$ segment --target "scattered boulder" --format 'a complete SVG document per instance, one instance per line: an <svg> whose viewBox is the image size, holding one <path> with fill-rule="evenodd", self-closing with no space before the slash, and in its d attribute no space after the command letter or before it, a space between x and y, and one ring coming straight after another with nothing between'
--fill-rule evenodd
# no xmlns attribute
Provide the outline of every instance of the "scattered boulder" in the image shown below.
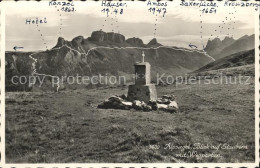
<svg viewBox="0 0 260 168"><path fill-rule="evenodd" d="M133 104L132 102L128 102L122 101L123 108L127 110L130 110L132 108Z"/></svg>
<svg viewBox="0 0 260 168"><path fill-rule="evenodd" d="M175 96L173 95L166 95L162 96L162 98L158 98L157 100L157 103L162 104L169 104L173 101L175 100Z"/></svg>
<svg viewBox="0 0 260 168"><path fill-rule="evenodd" d="M171 100L169 99L162 98L158 98L157 101L157 103L162 104L170 104Z"/></svg>
<svg viewBox="0 0 260 168"><path fill-rule="evenodd" d="M143 106L143 111L152 111L152 107L146 104L144 105Z"/></svg>
<svg viewBox="0 0 260 168"><path fill-rule="evenodd" d="M133 103L133 107L135 110L150 111L152 110L152 107L144 102L144 101L135 100Z"/></svg>
<svg viewBox="0 0 260 168"><path fill-rule="evenodd" d="M150 101L147 103L145 103L144 101L136 100L132 101L134 102L127 101L127 96L124 94L120 96L114 95L116 96L112 96L99 105L98 104L98 108L102 108L107 109L111 108L115 109L119 109L128 110L133 109L141 111L145 111L160 110L172 113L176 113L178 110L178 105L176 101L175 102L176 97L173 95L165 95L161 98L160 98L155 101Z"/></svg>
<svg viewBox="0 0 260 168"><path fill-rule="evenodd" d="M121 98L127 100L127 95L125 94L120 95L122 96L118 96Z"/></svg>
<svg viewBox="0 0 260 168"><path fill-rule="evenodd" d="M167 111L172 113L176 113L177 112L179 108L177 102L175 101L171 101L171 102L168 106L168 110Z"/></svg>
<svg viewBox="0 0 260 168"><path fill-rule="evenodd" d="M141 110L142 108L142 102L138 100L134 100L136 101L133 101L133 108L137 110Z"/></svg>
<svg viewBox="0 0 260 168"><path fill-rule="evenodd" d="M172 100L170 101L174 101L176 97L175 95L166 95L162 96L162 98Z"/></svg>
<svg viewBox="0 0 260 168"><path fill-rule="evenodd" d="M149 101L148 104L149 105L151 106L152 110L158 110L157 102L155 101Z"/></svg>
<svg viewBox="0 0 260 168"><path fill-rule="evenodd" d="M171 101L171 103L167 106L171 107L175 107L174 108L178 109L178 105L176 101Z"/></svg>
<svg viewBox="0 0 260 168"><path fill-rule="evenodd" d="M163 95L161 99L160 97L157 101L157 105L159 110L161 110L166 111L171 113L175 113L177 112L179 108L177 102L175 101L176 97L173 95L164 95L164 97Z"/></svg>
<svg viewBox="0 0 260 168"><path fill-rule="evenodd" d="M132 102L128 102L121 98L122 97L116 96L112 96L106 100L102 103L98 105L98 108L109 109L109 108L120 109L128 110L132 108L133 104Z"/></svg>
<svg viewBox="0 0 260 168"><path fill-rule="evenodd" d="M158 109L161 110L166 111L168 107L168 105L164 104L157 104Z"/></svg>

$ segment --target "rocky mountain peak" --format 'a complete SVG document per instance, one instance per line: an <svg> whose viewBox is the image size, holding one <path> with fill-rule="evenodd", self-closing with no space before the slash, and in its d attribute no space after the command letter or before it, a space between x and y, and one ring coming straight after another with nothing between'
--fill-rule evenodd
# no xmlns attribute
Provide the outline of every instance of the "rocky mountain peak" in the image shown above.
<svg viewBox="0 0 260 168"><path fill-rule="evenodd" d="M224 46L232 44L235 40L231 37L226 36L222 41L223 45L226 45Z"/></svg>
<svg viewBox="0 0 260 168"><path fill-rule="evenodd" d="M79 45L83 43L84 39L84 37L82 36L78 36L72 39L72 44L79 46Z"/></svg>
<svg viewBox="0 0 260 168"><path fill-rule="evenodd" d="M212 56L216 59L218 59L235 53L247 50L254 48L254 34L250 36L249 35L245 35L242 37L236 40L231 37L226 36L222 41L218 38L213 39L212 41L210 40L209 40L205 49L205 50L208 54Z"/></svg>
<svg viewBox="0 0 260 168"><path fill-rule="evenodd" d="M242 39L246 39L250 37L247 35L242 36L240 39L239 37L240 41Z"/></svg>
<svg viewBox="0 0 260 168"><path fill-rule="evenodd" d="M218 39L220 38L215 38L212 40L208 40L208 42L205 49L209 54L214 55L221 50L226 47L230 45L234 42L236 41L233 38L229 37L226 36L223 40Z"/></svg>
<svg viewBox="0 0 260 168"><path fill-rule="evenodd" d="M125 41L128 43L135 46L143 46L144 44L142 40L142 39L134 37L133 38L129 38Z"/></svg>
<svg viewBox="0 0 260 168"><path fill-rule="evenodd" d="M211 44L212 45L216 45L217 46L221 45L221 40L218 38L214 38L216 39L210 40L208 42L209 46Z"/></svg>
<svg viewBox="0 0 260 168"><path fill-rule="evenodd" d="M92 32L90 39L91 41L95 41L100 42L107 40L107 36L106 33L101 30L100 31L96 31Z"/></svg>
<svg viewBox="0 0 260 168"><path fill-rule="evenodd" d="M59 37L57 41L57 43L55 47L60 47L64 45L65 45L65 39L63 37Z"/></svg>
<svg viewBox="0 0 260 168"><path fill-rule="evenodd" d="M91 41L95 41L100 42L107 41L119 43L124 43L125 41L125 36L121 34L112 32L109 32L107 33L101 30L100 31L96 31L92 32L91 37L89 38Z"/></svg>
<svg viewBox="0 0 260 168"><path fill-rule="evenodd" d="M110 41L118 43L124 43L125 41L125 36L121 34L112 32L108 32L107 35L107 40Z"/></svg>
<svg viewBox="0 0 260 168"><path fill-rule="evenodd" d="M158 43L156 38L153 38L147 45L149 46L160 45L162 44Z"/></svg>

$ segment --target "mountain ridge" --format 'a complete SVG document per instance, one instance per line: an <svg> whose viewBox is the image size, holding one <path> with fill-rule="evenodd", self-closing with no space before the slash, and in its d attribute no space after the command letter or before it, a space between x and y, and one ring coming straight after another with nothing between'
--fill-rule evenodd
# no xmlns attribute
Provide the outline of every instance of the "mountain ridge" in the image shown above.
<svg viewBox="0 0 260 168"><path fill-rule="evenodd" d="M156 39L152 39L148 44L144 44L141 39L135 37L126 39L123 35L116 33L107 33L100 31L96 31L92 33L91 37L85 38L82 36L78 36L69 41L68 41L61 37L59 37L56 44L52 49L44 51L23 53L13 52L6 52L6 76L9 81L13 75L31 75L34 70L40 74L45 74L54 76L73 75L86 75L91 76L100 74L117 75L124 74L128 80L133 73L134 75L134 64L137 62L142 60L142 50L145 54L145 60L151 64L151 74L153 78L158 74L179 74L191 72L213 61L213 59L202 51L175 47L164 46L158 43ZM9 82L5 85L10 85L9 90L13 89Z"/></svg>
<svg viewBox="0 0 260 168"><path fill-rule="evenodd" d="M212 39L214 40L209 40L204 50L210 55L217 60L219 59L227 56L233 54L243 51L249 50L254 48L254 40L255 36L254 34L252 35L245 35L236 40L231 37L226 37L222 40L221 40L218 38Z"/></svg>

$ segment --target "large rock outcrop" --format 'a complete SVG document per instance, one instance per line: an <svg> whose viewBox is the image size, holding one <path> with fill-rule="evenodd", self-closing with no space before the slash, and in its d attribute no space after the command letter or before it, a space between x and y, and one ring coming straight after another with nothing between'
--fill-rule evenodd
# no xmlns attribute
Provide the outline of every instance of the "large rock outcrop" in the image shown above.
<svg viewBox="0 0 260 168"><path fill-rule="evenodd" d="M90 38L88 38L92 41L95 41L100 42L108 40L107 39L107 33L106 33L102 31L96 31L92 32L92 33Z"/></svg>
<svg viewBox="0 0 260 168"><path fill-rule="evenodd" d="M118 33L109 32L108 34L107 32L107 40L113 42L120 43L124 43L125 41L125 36L122 35Z"/></svg>
<svg viewBox="0 0 260 168"><path fill-rule="evenodd" d="M143 41L139 38L132 37L134 38L129 38L125 41L128 43L132 45L137 46L143 47L144 45Z"/></svg>
<svg viewBox="0 0 260 168"><path fill-rule="evenodd" d="M60 37L59 37L57 41L57 43L55 47L53 48L57 48L62 46L65 45L66 42L64 38Z"/></svg>
<svg viewBox="0 0 260 168"><path fill-rule="evenodd" d="M82 36L78 36L73 39L72 40L72 45L75 46L79 46L83 43L84 39L84 37Z"/></svg>
<svg viewBox="0 0 260 168"><path fill-rule="evenodd" d="M125 36L122 35L118 33L110 32L107 33L102 31L96 31L92 32L90 39L91 41L95 41L100 42L107 41L119 43L124 43L125 41Z"/></svg>
<svg viewBox="0 0 260 168"><path fill-rule="evenodd" d="M161 46L161 44L157 42L157 40L158 39L154 38L146 45L149 46Z"/></svg>
<svg viewBox="0 0 260 168"><path fill-rule="evenodd" d="M208 42L205 48L205 51L210 55L214 55L220 52L221 52L221 50L225 47L222 45L222 41L218 38L216 38L212 40L208 40Z"/></svg>

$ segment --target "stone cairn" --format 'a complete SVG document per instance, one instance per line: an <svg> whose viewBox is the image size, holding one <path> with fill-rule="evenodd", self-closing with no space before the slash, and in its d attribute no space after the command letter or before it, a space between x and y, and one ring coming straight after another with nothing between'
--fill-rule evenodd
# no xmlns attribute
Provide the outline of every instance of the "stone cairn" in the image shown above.
<svg viewBox="0 0 260 168"><path fill-rule="evenodd" d="M179 108L174 95L165 95L161 97L163 98L157 98L156 88L155 85L150 83L150 65L148 62L144 62L144 58L145 56L143 51L142 57L143 55L143 59L142 62L136 63L135 66L135 84L133 85L129 85L128 91L128 95L123 95L119 96L115 95L110 97L98 106L98 108L109 109L121 109L128 110L133 109L143 111L161 110L173 113L177 112Z"/></svg>

